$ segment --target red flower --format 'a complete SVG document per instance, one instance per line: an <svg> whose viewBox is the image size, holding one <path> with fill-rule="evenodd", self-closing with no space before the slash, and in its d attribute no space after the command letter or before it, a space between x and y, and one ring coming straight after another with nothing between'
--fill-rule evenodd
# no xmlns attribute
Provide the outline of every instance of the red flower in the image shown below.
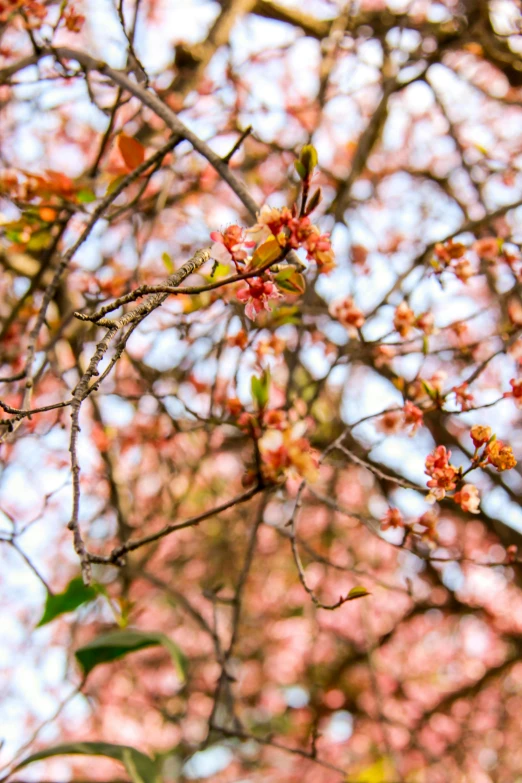
<svg viewBox="0 0 522 783"><path fill-rule="evenodd" d="M396 508L389 508L386 513L384 517L381 521L381 529L385 531L390 528L401 528L405 527L405 523L402 516L401 512Z"/></svg>
<svg viewBox="0 0 522 783"><path fill-rule="evenodd" d="M458 406L459 404L461 410L464 411L470 410L474 399L472 394L467 391L468 385L465 381L461 385L454 387L452 391L456 394L456 402Z"/></svg>
<svg viewBox="0 0 522 783"><path fill-rule="evenodd" d="M330 313L335 318L345 327L354 327L358 329L361 328L365 321L364 315L360 309L354 305L352 297L344 297L346 298L335 300L330 307Z"/></svg>
<svg viewBox="0 0 522 783"><path fill-rule="evenodd" d="M501 472L505 470L509 470L515 467L517 463L510 446L505 446L503 442L495 440L489 443L486 448L486 455L489 463L496 467L497 471Z"/></svg>
<svg viewBox="0 0 522 783"><path fill-rule="evenodd" d="M419 427L423 426L423 411L408 400L403 408L404 422L406 426L411 426L411 430L410 435L414 435Z"/></svg>
<svg viewBox="0 0 522 783"><path fill-rule="evenodd" d="M494 261L498 258L500 251L499 241L493 237L487 237L475 241L473 244L473 249L479 257L487 261Z"/></svg>
<svg viewBox="0 0 522 783"><path fill-rule="evenodd" d="M213 257L220 261L227 262L231 260L242 263L247 257L247 251L243 248L250 248L254 246L255 242L249 241L245 241L245 233L244 229L237 225L231 225L222 232L215 231L210 234L210 238L216 243L212 249L212 253ZM227 253L220 250L219 245L224 247Z"/></svg>
<svg viewBox="0 0 522 783"><path fill-rule="evenodd" d="M237 292L237 298L242 302L246 302L245 313L249 319L255 320L257 313L263 310L270 310L268 302L271 299L276 299L281 297L281 295L272 281L264 281L261 277L257 277L247 281L247 286Z"/></svg>
<svg viewBox="0 0 522 783"><path fill-rule="evenodd" d="M396 309L394 317L394 326L402 338L407 337L408 334L415 321L415 316L413 310L408 306L406 302L402 302Z"/></svg>
<svg viewBox="0 0 522 783"><path fill-rule="evenodd" d="M515 404L518 408L522 408L522 378L517 379L511 379L510 384L512 388L512 392L507 392L502 396L507 397L513 397Z"/></svg>
<svg viewBox="0 0 522 783"><path fill-rule="evenodd" d="M470 431L470 437L472 438L475 448L479 448L480 447L489 441L492 435L492 431L490 427L485 426L481 425L474 425Z"/></svg>

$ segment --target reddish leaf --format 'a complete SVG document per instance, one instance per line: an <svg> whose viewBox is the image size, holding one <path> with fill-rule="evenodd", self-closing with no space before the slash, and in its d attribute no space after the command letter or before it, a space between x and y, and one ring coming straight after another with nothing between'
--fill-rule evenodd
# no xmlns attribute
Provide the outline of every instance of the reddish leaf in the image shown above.
<svg viewBox="0 0 522 783"><path fill-rule="evenodd" d="M140 142L133 138L121 133L117 139L118 148L126 166L131 171L138 167L145 160L145 148Z"/></svg>

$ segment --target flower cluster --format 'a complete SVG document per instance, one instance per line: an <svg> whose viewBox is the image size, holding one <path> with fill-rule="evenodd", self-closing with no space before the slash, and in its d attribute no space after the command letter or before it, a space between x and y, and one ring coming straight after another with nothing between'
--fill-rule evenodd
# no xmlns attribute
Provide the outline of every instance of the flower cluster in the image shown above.
<svg viewBox="0 0 522 783"><path fill-rule="evenodd" d="M476 240L473 244L473 249L481 259L489 262L493 262L497 260L501 251L501 244L497 238L491 237L487 237Z"/></svg>
<svg viewBox="0 0 522 783"><path fill-rule="evenodd" d="M405 522L399 509L395 508L389 508L381 521L381 528L384 532L390 528L396 529L397 528L405 528Z"/></svg>
<svg viewBox="0 0 522 783"><path fill-rule="evenodd" d="M447 493L457 489L452 499L465 511L474 514L479 513L479 505L480 501L479 492L475 485L467 483L461 485L464 476L472 470L493 465L499 472L514 468L517 463L510 446L505 445L502 441L497 440L490 427L480 425L476 425L471 428L470 435L475 447L475 452L472 458L470 467L464 472L462 467L457 468L450 464L451 452L446 450L445 446L439 446L425 459L426 473L430 478L426 485L431 489L426 499L430 502L443 499Z"/></svg>
<svg viewBox="0 0 522 783"><path fill-rule="evenodd" d="M81 30L85 22L85 16L77 12L74 5L69 6L71 7L66 8L63 14L63 19L65 26L70 32L77 33L81 32Z"/></svg>
<svg viewBox="0 0 522 783"><path fill-rule="evenodd" d="M474 397L468 390L468 384L464 382L458 386L453 387L452 391L455 395L455 400L461 411L465 411L470 410L474 401Z"/></svg>
<svg viewBox="0 0 522 783"><path fill-rule="evenodd" d="M305 435L308 424L300 419L298 412L294 409L289 412L281 409L262 409L257 415L244 411L240 412L235 400L227 400L227 406L232 415L239 413L237 417L237 425L255 439L261 463L260 467L263 480L270 484L283 482L287 477L299 477L311 482L316 480L318 473L318 454L311 446ZM255 480L256 472L250 468L243 479L244 485L251 485Z"/></svg>
<svg viewBox="0 0 522 783"><path fill-rule="evenodd" d="M426 469L425 472L430 478L426 485L431 489L427 497L428 502L432 502L443 499L448 491L454 490L460 477L460 470L450 464L451 451L447 451L445 447L440 445L426 458L425 465Z"/></svg>
<svg viewBox="0 0 522 783"><path fill-rule="evenodd" d="M360 309L354 305L352 297L344 297L334 301L329 308L330 314L344 326L347 328L351 328L360 329L363 325L365 321L364 315Z"/></svg>
<svg viewBox="0 0 522 783"><path fill-rule="evenodd" d="M444 243L437 243L434 248L435 254L432 264L436 274L440 275L444 270L451 270L460 281L465 282L476 273L475 272L469 260L464 257L467 251L467 247L461 243L456 243L451 239Z"/></svg>
<svg viewBox="0 0 522 783"><path fill-rule="evenodd" d="M415 316L413 311L404 301L395 309L394 322L394 327L401 337L407 337L415 321Z"/></svg>
<svg viewBox="0 0 522 783"><path fill-rule="evenodd" d="M434 318L432 314L427 312L415 317L414 312L404 300L397 307L395 311L393 323L395 329L402 338L406 338L409 334L412 328L416 328L428 335L433 334L435 330L434 323Z"/></svg>
<svg viewBox="0 0 522 783"><path fill-rule="evenodd" d="M276 237L282 248L288 247L292 249L305 248L307 255L307 260L315 261L321 271L326 273L332 270L335 265L334 255L330 240L329 233L321 234L318 228L313 224L308 216L299 216L295 209L291 210L286 207L278 209L264 205L257 217L257 222L248 232L257 242L266 240L272 235Z"/></svg>
<svg viewBox="0 0 522 783"><path fill-rule="evenodd" d="M406 533L417 535L427 542L435 542L437 539L437 526L438 518L436 513L432 510L427 511L419 519L407 522L403 517L399 509L390 507L384 516L381 520L381 530L385 531L389 529L405 529Z"/></svg>
<svg viewBox="0 0 522 783"><path fill-rule="evenodd" d="M494 440L488 444L485 451L485 455L487 456L487 462L492 465L500 472L514 468L517 463L510 446L506 446L502 441Z"/></svg>
<svg viewBox="0 0 522 783"><path fill-rule="evenodd" d="M488 465L492 465L500 472L514 468L517 463L510 446L505 445L502 441L497 440L490 427L480 425L476 425L471 428L470 434L476 450L473 459L473 464L477 467L485 467ZM479 452L483 446L485 447L481 455Z"/></svg>
<svg viewBox="0 0 522 783"><path fill-rule="evenodd" d="M307 215L298 215L295 207L291 210L287 208L277 209L264 205L257 217L258 222L250 229L246 230L237 225L228 226L225 230L212 232L210 236L214 243L211 248L211 255L214 260L224 264L234 263L237 272L254 271L262 266L262 275L247 281L247 286L238 292L238 299L246 304L246 314L252 321L260 311L269 309L268 300L282 297L275 283L270 279L268 267L282 257L286 251L301 248L305 249L308 260L314 260L321 272L328 272L335 267L333 248L328 234L321 234L317 226L313 225ZM279 281L282 288L293 293L300 293L299 274L290 280L285 277L286 285ZM251 257L248 252L259 243L261 243Z"/></svg>
<svg viewBox="0 0 522 783"><path fill-rule="evenodd" d="M410 436L413 436L423 423L423 411L418 407L408 400L405 404L403 409L404 423L406 427L411 427Z"/></svg>
<svg viewBox="0 0 522 783"><path fill-rule="evenodd" d="M379 419L377 425L378 430L387 435L395 434L405 428L410 426L410 436L413 436L423 423L423 411L418 407L408 400L402 409L398 409L386 411Z"/></svg>
<svg viewBox="0 0 522 783"><path fill-rule="evenodd" d="M309 442L304 436L306 429L306 423L301 421L292 425L287 421L283 427L279 426L265 431L258 442L258 446L262 461L262 470L264 479L274 483L281 481L287 474L296 475L310 482L315 481L317 477L318 461L316 454L311 448Z"/></svg>

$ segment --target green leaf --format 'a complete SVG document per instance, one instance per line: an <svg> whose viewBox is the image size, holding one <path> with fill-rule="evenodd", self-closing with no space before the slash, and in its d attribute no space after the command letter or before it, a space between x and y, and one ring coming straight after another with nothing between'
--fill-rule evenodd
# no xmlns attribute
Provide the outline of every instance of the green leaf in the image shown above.
<svg viewBox="0 0 522 783"><path fill-rule="evenodd" d="M47 231L39 231L34 233L26 244L26 249L32 251L39 251L45 249L50 244L51 238L51 234Z"/></svg>
<svg viewBox="0 0 522 783"><path fill-rule="evenodd" d="M29 764L55 756L77 755L94 756L102 756L114 759L124 765L133 783L159 783L159 776L155 762L147 755L130 746L121 745L99 742L78 742L60 745L46 749L31 755L20 763L13 771L17 771Z"/></svg>
<svg viewBox="0 0 522 783"><path fill-rule="evenodd" d="M169 254L165 252L162 255L162 260L169 275L171 275L174 271L174 265L172 260Z"/></svg>
<svg viewBox="0 0 522 783"><path fill-rule="evenodd" d="M352 783L391 783L394 779L393 767L390 761L387 757L383 757L371 765L360 771L356 776L347 778Z"/></svg>
<svg viewBox="0 0 522 783"><path fill-rule="evenodd" d="M254 269L274 262L281 256L282 249L275 237L271 236L256 249L249 267Z"/></svg>
<svg viewBox="0 0 522 783"><path fill-rule="evenodd" d="M299 160L295 160L294 163L295 168L300 178L300 179L304 180L306 178L307 174L306 168L304 166Z"/></svg>
<svg viewBox="0 0 522 783"><path fill-rule="evenodd" d="M348 593L347 600L352 600L372 594L363 586L358 585L352 588Z"/></svg>
<svg viewBox="0 0 522 783"><path fill-rule="evenodd" d="M287 306L283 305L284 306L279 306L271 313L270 322L271 326L274 328L287 324L299 324L301 319L301 314L298 307L294 305Z"/></svg>
<svg viewBox="0 0 522 783"><path fill-rule="evenodd" d="M304 278L294 267L289 265L276 275L274 279L278 287L279 288L293 294L302 294L305 290L305 282Z"/></svg>
<svg viewBox="0 0 522 783"><path fill-rule="evenodd" d="M264 409L269 399L270 383L270 372L267 368L262 374L260 378L252 375L251 384L252 397L260 410Z"/></svg>
<svg viewBox="0 0 522 783"><path fill-rule="evenodd" d="M318 157L316 149L313 145L305 145L300 152L299 161L301 165L304 169L306 173L306 176L310 176L317 165L318 161Z"/></svg>
<svg viewBox="0 0 522 783"><path fill-rule="evenodd" d="M436 400L438 396L437 390L435 389L428 383L425 380L421 379L421 384L424 390L432 400Z"/></svg>
<svg viewBox="0 0 522 783"><path fill-rule="evenodd" d="M131 629L113 631L98 637L76 651L75 656L85 675L94 669L98 665L116 660L129 654L149 647L161 645L169 652L180 680L185 682L186 672L186 659L177 645L167 636L159 632L145 632Z"/></svg>
<svg viewBox="0 0 522 783"><path fill-rule="evenodd" d="M93 191L89 189L81 189L77 194L77 201L80 203L91 203L97 199Z"/></svg>
<svg viewBox="0 0 522 783"><path fill-rule="evenodd" d="M310 198L307 204L307 214L313 212L317 207L321 201L322 197L322 191L319 187Z"/></svg>
<svg viewBox="0 0 522 783"><path fill-rule="evenodd" d="M113 193L125 178L125 175L119 175L110 181L110 182L107 188L106 195L109 195Z"/></svg>
<svg viewBox="0 0 522 783"><path fill-rule="evenodd" d="M83 604L88 603L96 599L100 591L95 585L85 586L81 577L73 578L62 593L52 595L48 593L43 614L36 627L40 627L52 621L57 617L63 614L73 611Z"/></svg>

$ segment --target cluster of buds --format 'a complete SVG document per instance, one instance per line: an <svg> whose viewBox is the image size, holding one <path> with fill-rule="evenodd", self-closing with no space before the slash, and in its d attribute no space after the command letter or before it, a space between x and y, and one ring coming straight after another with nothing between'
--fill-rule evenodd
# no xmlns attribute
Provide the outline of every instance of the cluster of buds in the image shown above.
<svg viewBox="0 0 522 783"><path fill-rule="evenodd" d="M336 300L330 305L329 311L331 315L344 326L349 329L360 329L363 325L365 321L364 313L354 304L352 297L347 296Z"/></svg>
<svg viewBox="0 0 522 783"><path fill-rule="evenodd" d="M74 33L80 33L85 21L85 16L77 12L73 4L71 6L65 9L63 16L63 21L67 30Z"/></svg>
<svg viewBox="0 0 522 783"><path fill-rule="evenodd" d="M455 402L459 407L461 411L466 411L470 410L474 401L474 397L468 390L468 382L464 382L458 386L453 387L451 391L455 394Z"/></svg>
<svg viewBox="0 0 522 783"><path fill-rule="evenodd" d="M38 26L41 21L46 17L47 13L46 3L35 0L0 0L0 22L8 22L11 15L18 11L23 11L26 17L25 24L29 27L33 27Z"/></svg>
<svg viewBox="0 0 522 783"><path fill-rule="evenodd" d="M426 335L430 335L435 331L434 322L434 318L432 314L427 312L415 317L414 312L404 300L397 307L395 311L393 324L395 329L402 338L407 338L412 328L416 328L422 331Z"/></svg>
<svg viewBox="0 0 522 783"><path fill-rule="evenodd" d="M465 256L467 251L467 247L461 243L455 242L450 238L446 243L437 243L434 248L435 256L432 262L435 274L440 275L444 270L452 271L458 279L465 283L475 272L469 260Z"/></svg>
<svg viewBox="0 0 522 783"><path fill-rule="evenodd" d="M259 452L261 457L263 478L272 483L278 483L288 475L302 478L309 482L316 481L318 469L318 459L316 453L312 450L308 439L304 437L307 427L305 422L301 421L294 424L289 423L283 428L279 427L266 430L258 441Z"/></svg>
<svg viewBox="0 0 522 783"><path fill-rule="evenodd" d="M307 423L296 418L296 411L288 412L278 409L263 409L256 415L244 412L239 416L238 425L255 439L261 463L260 468L263 481L272 484L280 483L288 477L298 477L310 482L316 481L318 473L318 455L306 437ZM249 470L244 478L243 483L250 486L255 480L255 471Z"/></svg>
<svg viewBox="0 0 522 783"><path fill-rule="evenodd" d="M433 510L429 510L416 520L408 522L404 519L399 509L390 507L384 516L381 520L381 530L385 531L389 529L404 529L407 534L413 534L428 542L435 542L437 539L437 525L438 519L437 515Z"/></svg>
<svg viewBox="0 0 522 783"><path fill-rule="evenodd" d="M404 519L399 509L390 507L381 521L381 528L384 532L389 529L405 528L406 524Z"/></svg>
<svg viewBox="0 0 522 783"><path fill-rule="evenodd" d="M402 409L398 409L386 411L379 419L377 425L377 429L381 432L387 435L395 434L406 428L410 428L410 436L413 436L423 424L423 411L408 399Z"/></svg>
<svg viewBox="0 0 522 783"><path fill-rule="evenodd" d="M479 257L481 259L488 262L494 262L499 258L501 251L502 241L494 237L485 237L475 241L472 246L474 251Z"/></svg>
<svg viewBox="0 0 522 783"><path fill-rule="evenodd" d="M510 384L512 388L511 392L505 392L503 396L506 398L513 398L514 401L517 408L522 408L522 377L517 379L511 379Z"/></svg>
<svg viewBox="0 0 522 783"><path fill-rule="evenodd" d="M472 460L473 466L483 468L490 465L496 468L498 472L511 469L515 467L517 463L510 446L505 445L502 441L496 439L489 426L476 425L471 428L470 434L475 448L475 453Z"/></svg>

